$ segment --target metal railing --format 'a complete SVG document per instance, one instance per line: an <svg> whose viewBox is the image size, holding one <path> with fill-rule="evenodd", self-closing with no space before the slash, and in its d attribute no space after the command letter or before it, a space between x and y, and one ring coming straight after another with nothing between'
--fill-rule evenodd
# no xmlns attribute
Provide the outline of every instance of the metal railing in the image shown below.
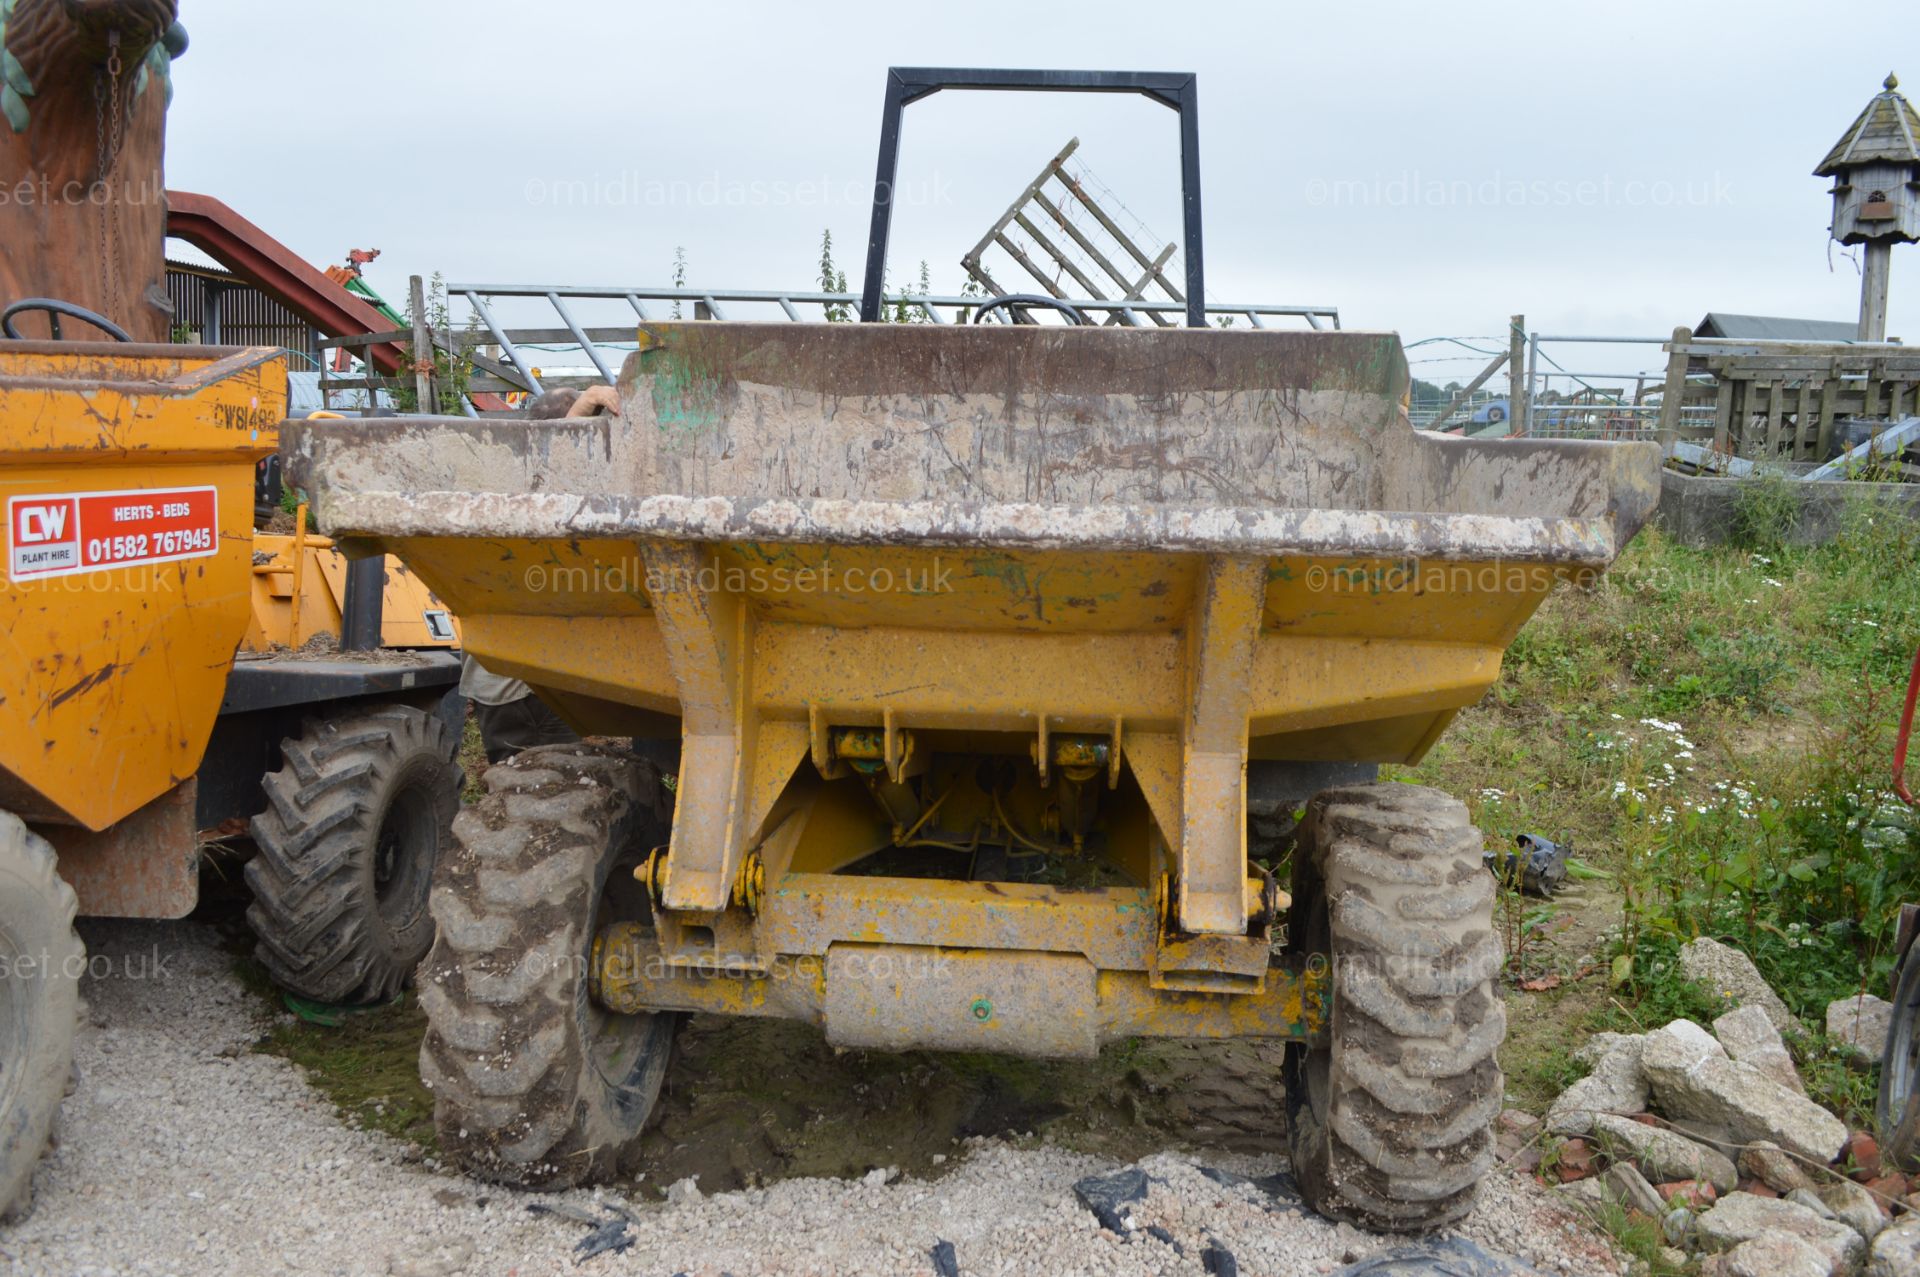
<svg viewBox="0 0 1920 1277"><path fill-rule="evenodd" d="M473 319L470 328L432 335L435 347L473 361L469 393L500 394L539 393L552 386L614 381L619 367L608 353L632 350L637 344L633 323L669 319L677 309L683 318L702 320L750 319L798 322L851 321L861 300L854 292L755 290L643 286L629 287L453 283L445 285L446 297L465 302ZM1303 321L1312 329L1340 328L1337 307L1283 303L1214 302L1205 307L1209 318L1266 330L1272 321ZM887 313L904 312L910 321L937 324L963 323L991 298L981 295L898 295L887 299ZM1137 312L1185 316L1183 302L1134 299L1073 300L1069 303L1090 314L1121 318ZM387 379L367 376L363 367L350 372L324 372L321 394L356 393L363 398L389 384ZM347 350L359 358L366 347L390 343L411 344L411 331L402 331L329 339L320 344L324 364L333 350ZM545 325L510 324L501 316L507 302L524 310L529 302L545 306ZM543 375L537 353L566 357L575 352L571 373ZM610 304L632 319L615 326L604 322Z"/></svg>
<svg viewBox="0 0 1920 1277"><path fill-rule="evenodd" d="M1665 381L1659 372L1645 370L1596 372L1564 367L1549 354L1543 356L1551 368L1541 369L1543 344L1647 346L1656 357L1665 338L1609 335L1564 335L1533 332L1526 338L1525 401L1514 430L1517 435L1545 438L1653 439L1657 436Z"/></svg>
<svg viewBox="0 0 1920 1277"><path fill-rule="evenodd" d="M493 303L502 298L543 299L563 324L563 331L587 355L602 378L610 382L616 374L595 348L605 343L577 320L569 303L583 301L625 303L639 322L667 317L650 313L647 304L694 306L696 319L727 320L729 306L751 306L762 312L752 317L805 322L802 307L819 310L819 319L852 319L861 297L851 292L792 291L449 283L446 295L465 300L503 354L503 361L522 371L527 389L539 392L541 385L529 362L521 358L514 335L496 316ZM1205 308L1209 317L1243 319L1255 329L1266 328L1265 319L1302 318L1313 328L1340 326L1336 307L1275 303L1211 303ZM990 298L962 295L898 295L887 300L886 310L908 310L937 325L962 321ZM1185 314L1185 304L1173 301L1069 299L1082 312L1127 316L1135 312Z"/></svg>
<svg viewBox="0 0 1920 1277"><path fill-rule="evenodd" d="M1411 414L1416 426L1484 437L1576 438L1638 440L1659 438L1664 425L1690 437L1705 437L1713 432L1712 410L1691 401L1663 422L1663 408L1669 382L1664 336L1568 335L1524 331L1517 315L1504 351L1489 351L1484 343L1501 339L1436 337L1412 343L1409 350L1442 342L1494 359L1443 403L1416 402ZM1608 363L1607 348L1646 347L1646 358L1639 368L1588 371L1586 365ZM1418 362L1428 364L1460 363L1464 355L1428 355ZM1480 388L1501 371L1509 382L1506 390ZM1550 348L1564 347L1559 358Z"/></svg>

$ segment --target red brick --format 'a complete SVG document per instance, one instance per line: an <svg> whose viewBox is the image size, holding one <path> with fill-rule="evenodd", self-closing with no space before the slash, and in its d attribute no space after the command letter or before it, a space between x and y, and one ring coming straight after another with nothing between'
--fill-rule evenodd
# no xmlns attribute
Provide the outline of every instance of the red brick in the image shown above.
<svg viewBox="0 0 1920 1277"><path fill-rule="evenodd" d="M1899 1202L1908 1192L1909 1184L1906 1176L1896 1171L1865 1182L1865 1187L1874 1194L1883 1214L1891 1216L1893 1204Z"/></svg>
<svg viewBox="0 0 1920 1277"><path fill-rule="evenodd" d="M1595 1172L1594 1151L1586 1141L1576 1138L1567 1141L1560 1147L1556 1161L1556 1169L1559 1180L1564 1183L1587 1178Z"/></svg>
<svg viewBox="0 0 1920 1277"><path fill-rule="evenodd" d="M1686 1204L1697 1209L1709 1207L1717 1200L1717 1193L1712 1184L1705 1181L1674 1181L1654 1186L1662 1201L1670 1201L1677 1197ZM1761 1184L1758 1189L1748 1190L1759 1192L1764 1191L1764 1195L1778 1196Z"/></svg>
<svg viewBox="0 0 1920 1277"><path fill-rule="evenodd" d="M1861 1183L1880 1177L1883 1173L1881 1153L1876 1140L1871 1134L1861 1131L1852 1136L1843 1155L1843 1164L1853 1166L1849 1176Z"/></svg>

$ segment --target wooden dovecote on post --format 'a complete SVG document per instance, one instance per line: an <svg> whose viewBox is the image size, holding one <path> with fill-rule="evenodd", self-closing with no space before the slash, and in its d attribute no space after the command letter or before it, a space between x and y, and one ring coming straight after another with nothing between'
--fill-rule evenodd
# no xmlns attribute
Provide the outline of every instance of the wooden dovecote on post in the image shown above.
<svg viewBox="0 0 1920 1277"><path fill-rule="evenodd" d="M1816 176L1832 177L1833 214L1829 234L1841 244L1865 244L1859 340L1884 341L1891 247L1896 243L1920 240L1920 113L1897 91L1898 79L1890 73L1883 83L1883 91L1873 97L1814 172Z"/></svg>

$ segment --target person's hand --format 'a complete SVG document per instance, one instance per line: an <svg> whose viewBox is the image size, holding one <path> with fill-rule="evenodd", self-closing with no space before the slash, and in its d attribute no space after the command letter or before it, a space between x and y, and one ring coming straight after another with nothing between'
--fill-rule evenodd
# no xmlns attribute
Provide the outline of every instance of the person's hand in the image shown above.
<svg viewBox="0 0 1920 1277"><path fill-rule="evenodd" d="M567 410L566 417L573 418L604 414L618 416L621 409L618 393L613 386L606 385L595 385L583 391Z"/></svg>

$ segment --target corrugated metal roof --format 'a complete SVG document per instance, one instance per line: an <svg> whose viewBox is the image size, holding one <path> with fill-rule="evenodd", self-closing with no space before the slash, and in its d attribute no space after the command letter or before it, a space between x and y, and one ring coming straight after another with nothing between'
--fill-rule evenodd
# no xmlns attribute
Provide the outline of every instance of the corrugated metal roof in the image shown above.
<svg viewBox="0 0 1920 1277"><path fill-rule="evenodd" d="M1826 321L1781 317L1734 314L1725 312L1709 312L1694 328L1694 336L1757 340L1822 341L1851 342L1857 339L1858 327L1854 321Z"/></svg>
<svg viewBox="0 0 1920 1277"><path fill-rule="evenodd" d="M1884 91L1873 98L1816 169L1813 175L1825 177L1836 175L1842 167L1878 162L1902 164L1920 164L1920 113L1897 91L1898 79L1890 73L1884 82Z"/></svg>
<svg viewBox="0 0 1920 1277"><path fill-rule="evenodd" d="M206 252L183 240L170 237L165 240L165 254L167 261L171 264L205 269L209 268L225 272L226 268L222 266Z"/></svg>
<svg viewBox="0 0 1920 1277"><path fill-rule="evenodd" d="M223 267L205 265L195 262L183 260L169 255L164 261L165 269L170 272L179 272L209 279L230 280L239 283L245 283Z"/></svg>

